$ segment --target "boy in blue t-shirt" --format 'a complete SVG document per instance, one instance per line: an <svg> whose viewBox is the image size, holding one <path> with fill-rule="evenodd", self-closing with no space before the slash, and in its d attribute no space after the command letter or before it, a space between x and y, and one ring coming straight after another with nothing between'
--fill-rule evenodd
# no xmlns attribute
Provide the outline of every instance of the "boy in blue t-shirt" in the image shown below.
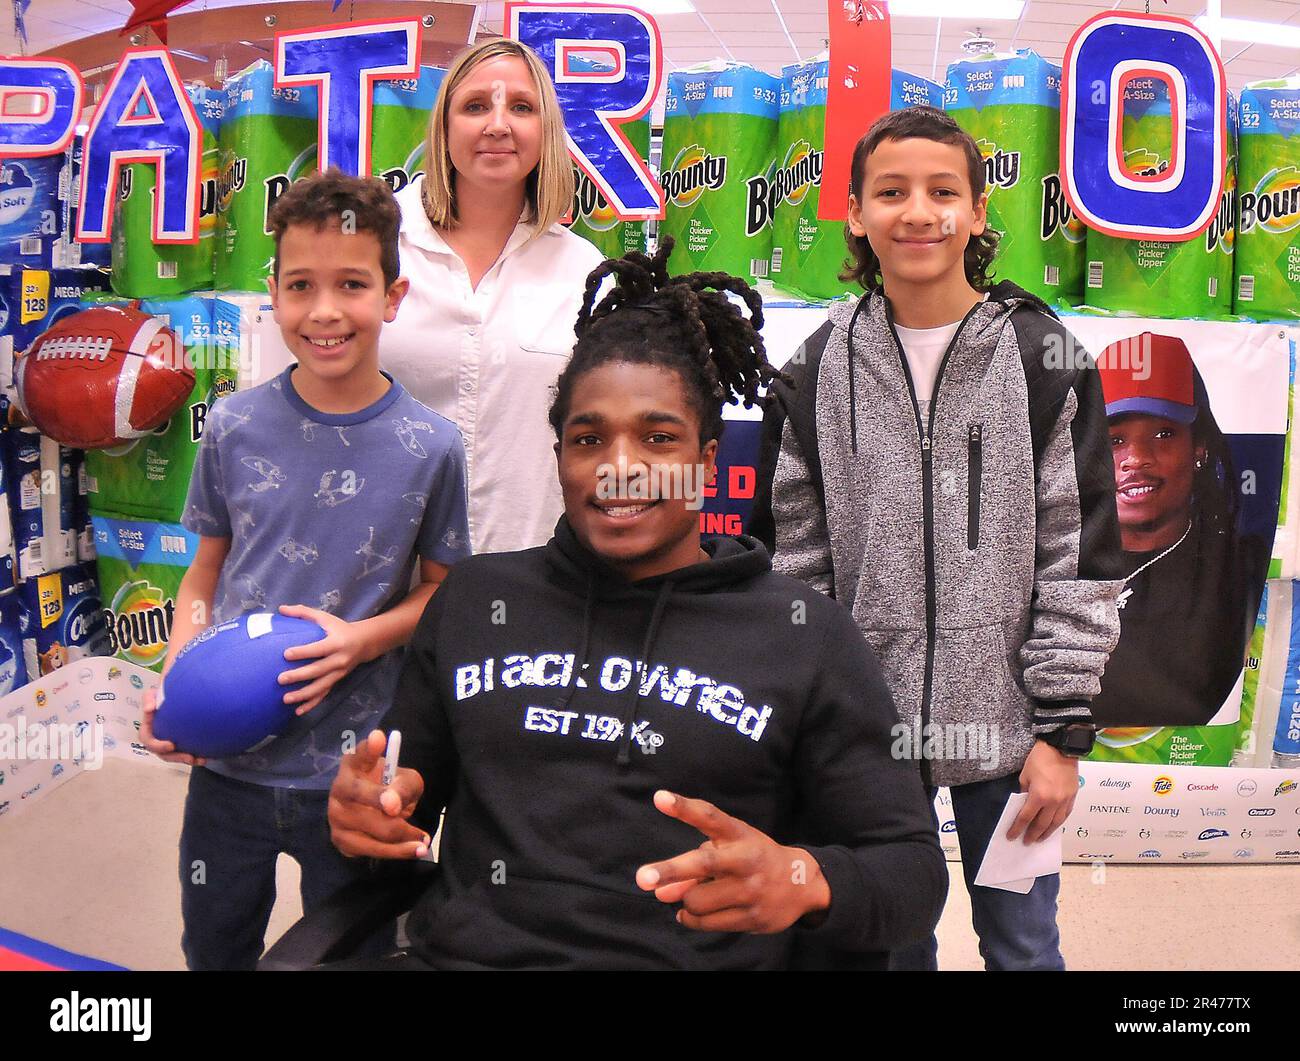
<svg viewBox="0 0 1300 1061"><path fill-rule="evenodd" d="M394 319L409 282L398 276L399 209L382 180L346 177L334 170L295 183L277 202L269 220L277 241L273 277L268 280L276 321L298 363L267 383L216 402L209 415L182 522L201 537L197 553L179 588L164 673L182 647L202 629L252 611L273 609L320 623L327 637L284 654L297 665L280 682L308 684L284 697L299 716L284 734L253 752L207 762L152 736L153 696L146 701L142 730L144 745L164 759L193 765L180 843L184 953L190 969L253 968L259 955L275 894L275 859L283 851L302 865L302 904L306 911L361 872L332 846L325 806L340 757L374 728L390 704L405 644L450 565L469 555L465 454L458 428L414 399L378 367L378 338L383 324ZM417 557L420 581L410 589Z"/></svg>

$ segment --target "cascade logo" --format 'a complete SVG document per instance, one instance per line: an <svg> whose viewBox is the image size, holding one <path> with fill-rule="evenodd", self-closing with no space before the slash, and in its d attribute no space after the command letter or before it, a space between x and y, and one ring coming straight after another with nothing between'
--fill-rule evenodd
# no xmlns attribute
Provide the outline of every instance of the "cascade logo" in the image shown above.
<svg viewBox="0 0 1300 1061"><path fill-rule="evenodd" d="M1162 796L1170 795L1174 788L1174 783L1172 778L1162 775L1154 780L1152 787L1154 794Z"/></svg>
<svg viewBox="0 0 1300 1061"><path fill-rule="evenodd" d="M1258 227L1271 234L1282 234L1300 226L1300 171L1293 165L1272 170L1259 181L1251 192L1242 193L1239 200L1239 231L1244 234Z"/></svg>
<svg viewBox="0 0 1300 1061"><path fill-rule="evenodd" d="M1220 786L1216 783L1199 784L1191 781L1187 786L1188 792L1199 791L1218 791Z"/></svg>
<svg viewBox="0 0 1300 1061"><path fill-rule="evenodd" d="M1226 178L1218 209L1205 233L1205 249L1208 254L1218 249L1232 255L1235 241L1236 221L1234 206L1236 199L1237 186L1234 161L1230 158Z"/></svg>
<svg viewBox="0 0 1300 1061"><path fill-rule="evenodd" d="M984 164L986 185L990 190L994 188L1010 188L1018 183L1020 172L1020 151L1004 152L990 141L981 139L977 142Z"/></svg>
<svg viewBox="0 0 1300 1061"><path fill-rule="evenodd" d="M1048 241L1058 230L1070 243L1081 243L1086 237L1086 228L1073 211L1064 193L1061 178L1056 174L1050 174L1042 179L1042 202L1040 236L1041 241ZM1129 783L1124 781L1123 787L1127 788Z"/></svg>
<svg viewBox="0 0 1300 1061"><path fill-rule="evenodd" d="M660 183L669 202L678 207L686 207L695 203L706 190L718 190L724 186L727 173L727 157L713 156L697 144L692 144L679 151L669 168L661 174Z"/></svg>
<svg viewBox="0 0 1300 1061"><path fill-rule="evenodd" d="M117 592L105 613L109 642L109 652L143 667L149 667L158 662L165 652L171 632L175 605L174 600L145 580L125 583Z"/></svg>

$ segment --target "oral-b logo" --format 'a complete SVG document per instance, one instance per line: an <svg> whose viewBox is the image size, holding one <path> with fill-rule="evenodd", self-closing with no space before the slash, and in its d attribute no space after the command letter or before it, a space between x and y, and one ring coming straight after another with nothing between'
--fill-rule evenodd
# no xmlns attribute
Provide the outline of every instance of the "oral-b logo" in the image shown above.
<svg viewBox="0 0 1300 1061"><path fill-rule="evenodd" d="M1272 816L1276 813L1275 808L1270 808L1257 807L1248 809L1248 816L1263 817Z"/></svg>

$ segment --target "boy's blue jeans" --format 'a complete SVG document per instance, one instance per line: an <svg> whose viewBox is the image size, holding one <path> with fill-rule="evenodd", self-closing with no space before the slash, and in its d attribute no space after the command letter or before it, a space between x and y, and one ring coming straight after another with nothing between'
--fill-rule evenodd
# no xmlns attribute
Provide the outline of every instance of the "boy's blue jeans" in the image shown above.
<svg viewBox="0 0 1300 1061"><path fill-rule="evenodd" d="M1039 877L1027 895L973 884L1009 795L1020 791L1018 772L997 779L952 787L950 792L965 881L971 901L973 924L979 940L979 948L987 970L1064 970L1056 921L1059 874ZM933 938L891 953L890 970L937 970L937 941ZM927 788L933 812L935 789Z"/></svg>
<svg viewBox="0 0 1300 1061"><path fill-rule="evenodd" d="M264 937L275 898L276 858L281 851L291 856L301 865L301 897L304 914L336 890L367 872L366 860L347 859L331 843L327 818L328 791L278 788L244 783L196 766L191 772L180 843L180 874L183 924L182 947L189 970L253 970L264 948Z"/></svg>

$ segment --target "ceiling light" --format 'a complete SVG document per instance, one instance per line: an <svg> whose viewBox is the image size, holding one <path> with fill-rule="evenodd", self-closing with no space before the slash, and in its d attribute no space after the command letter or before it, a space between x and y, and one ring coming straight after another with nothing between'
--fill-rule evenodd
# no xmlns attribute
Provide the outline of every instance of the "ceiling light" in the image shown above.
<svg viewBox="0 0 1300 1061"><path fill-rule="evenodd" d="M1300 26L1237 18L1221 18L1216 22L1219 39L1270 45L1286 48L1300 48ZM1214 37L1215 24L1213 19L1203 15L1193 19L1195 25L1209 36Z"/></svg>
<svg viewBox="0 0 1300 1061"><path fill-rule="evenodd" d="M1014 21L1020 18L1025 5L1025 0L886 0L890 16L900 17L959 18L973 20L999 20Z"/></svg>

